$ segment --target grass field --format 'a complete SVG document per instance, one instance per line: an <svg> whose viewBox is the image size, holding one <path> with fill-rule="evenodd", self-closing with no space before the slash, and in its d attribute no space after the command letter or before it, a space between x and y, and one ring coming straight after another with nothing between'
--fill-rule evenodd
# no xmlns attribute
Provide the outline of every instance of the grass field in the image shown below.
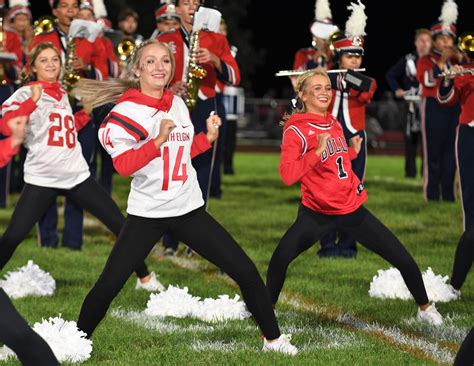
<svg viewBox="0 0 474 366"><path fill-rule="evenodd" d="M448 318L440 329L415 323L416 305L409 301L372 299L368 294L369 285L377 270L390 268L389 264L360 246L357 259L319 259L316 255L316 245L294 261L289 270L282 297L277 307L277 315L283 332L293 334L293 342L302 351L296 358L260 352L262 343L256 324L251 320L212 324L193 319L131 320L124 317L108 315L94 334L93 355L86 365L207 365L214 364L237 365L425 365L449 363L456 352L463 337L474 323L474 274L469 276L463 288L462 300L436 306ZM366 185L369 196L366 206L396 233L412 254L423 272L429 265L436 274L450 275L455 246L461 233L461 209L459 204L427 204L423 201L421 180L403 179L403 162L400 157L369 157ZM285 188L278 176L278 155L241 153L236 156L236 176L225 176L223 186L224 194L221 200L210 200L210 211L232 234L255 262L264 277L272 253L280 238L295 218L300 196L298 187ZM64 319L76 320L83 299L101 271L115 238L103 227L94 223L86 227L84 248L80 253L61 248L55 250L38 248L34 231L18 249L3 273L21 266L31 259L56 279L57 291L52 298L30 298L13 301L31 324L44 318L61 314ZM208 263L196 257L189 259L178 257L171 261L160 256L161 245L147 259L150 269L159 272L162 283L188 287L192 295L203 297L240 293L233 282ZM134 290L135 278L131 278L110 309L138 311L145 309L149 294ZM114 197L124 211L128 192L128 180L115 176ZM12 213L9 209L1 212L0 222L3 231Z"/></svg>

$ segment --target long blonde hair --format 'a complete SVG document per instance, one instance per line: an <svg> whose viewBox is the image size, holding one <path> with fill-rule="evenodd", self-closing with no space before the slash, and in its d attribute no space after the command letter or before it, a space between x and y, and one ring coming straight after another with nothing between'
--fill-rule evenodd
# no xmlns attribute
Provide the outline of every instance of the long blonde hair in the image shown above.
<svg viewBox="0 0 474 366"><path fill-rule="evenodd" d="M329 77L327 73L324 69L320 68L316 68L306 72L298 77L296 86L295 90L296 94L294 101L295 102L292 111L289 113L285 113L280 124L283 127L286 122L293 114L300 113L307 113L307 107L301 99L299 95L304 93L306 86L306 81L310 78L317 75L324 76L330 81Z"/></svg>
<svg viewBox="0 0 474 366"><path fill-rule="evenodd" d="M86 112L90 113L93 108L110 103L116 103L126 90L133 88L140 88L139 78L135 78L131 80L125 80L113 79L104 81L100 81L88 79L82 79L77 82L72 92L73 95L81 99ZM133 53L131 61L131 72L138 71L142 54L145 47L155 44L164 47L168 52L171 62L172 69L168 83L172 80L175 70L175 61L171 51L167 44L160 42L154 39L150 39L140 44Z"/></svg>
<svg viewBox="0 0 474 366"><path fill-rule="evenodd" d="M62 67L62 62L60 54L52 42L41 42L32 49L29 55L28 72L24 71L22 72L21 77L22 85L32 81L36 81L37 77L36 72L33 71L34 66L36 61L38 57L41 52L47 49L51 49L55 52L59 59L60 65ZM58 76L59 78L59 73Z"/></svg>

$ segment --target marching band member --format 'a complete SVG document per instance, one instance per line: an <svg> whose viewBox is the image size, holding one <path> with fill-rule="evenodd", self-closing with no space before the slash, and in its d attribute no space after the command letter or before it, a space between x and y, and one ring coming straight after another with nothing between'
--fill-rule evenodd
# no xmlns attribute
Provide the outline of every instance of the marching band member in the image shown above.
<svg viewBox="0 0 474 366"><path fill-rule="evenodd" d="M150 37L150 39L156 38L159 34L164 33L170 31L174 28L176 30L180 28L180 16L176 12L175 5L171 3L171 0L168 0L168 2L158 8L155 13L156 24L156 28Z"/></svg>
<svg viewBox="0 0 474 366"><path fill-rule="evenodd" d="M361 137L362 141L361 149L357 156L351 162L352 169L359 180L363 183L365 175L367 155L367 137L365 131L366 106L371 102L377 86L375 80L355 72L349 73L330 74L333 96L330 108L332 114L341 123L347 144L352 137L357 136ZM338 68L352 70L360 68L364 53L364 41L366 18L364 11L365 7L359 0L358 4L352 3L350 7L352 13L346 24L346 30L333 39L333 46L335 50L335 58ZM321 249L317 252L320 257L330 256L355 257L357 253L356 241L344 232L339 233L339 242L336 247L336 233L332 232L321 239ZM354 76L364 81L359 85L351 81Z"/></svg>
<svg viewBox="0 0 474 366"><path fill-rule="evenodd" d="M181 16L181 29L158 35L157 39L169 45L176 61L176 71L171 84L171 89L176 95L184 96L187 91L186 82L189 52L195 52L197 56L197 61L207 71L207 75L201 82L195 109L190 113L196 132L207 131L206 120L212 110L216 110L215 99L215 86L218 78L231 85L238 85L240 81L240 74L238 66L230 51L230 47L224 35L205 30L199 31L199 50L189 50L189 43L192 31L194 15L201 3L200 0L193 1L181 0L176 0L176 12ZM210 171L212 156L212 151L208 151L193 159L193 165L197 172L199 184L205 201L207 202L209 187Z"/></svg>
<svg viewBox="0 0 474 366"><path fill-rule="evenodd" d="M415 31L415 43L416 50L404 56L394 65L389 69L385 76L390 88L397 98L404 98L405 96L418 97L420 93L419 83L416 77L417 71L416 66L417 60L429 53L431 48L431 32L427 29L422 28ZM416 162L417 150L421 143L421 106L419 102L415 101L407 101L404 105L407 111L406 115L405 142L405 177L415 178L417 174Z"/></svg>
<svg viewBox="0 0 474 366"><path fill-rule="evenodd" d="M458 104L447 107L440 105L436 99L437 88L441 80L438 75L452 65L461 62L459 55L453 47L453 43L456 36L456 29L455 24L458 12L456 4L451 0L445 0L439 22L434 24L431 28L433 44L430 54L419 59L417 65L417 78L422 88L422 132L424 152L423 156L424 160L423 167L424 171L423 180L424 197L426 201L439 201L441 194L442 201L455 202L455 174L456 170L455 159L455 138L460 109Z"/></svg>
<svg viewBox="0 0 474 366"><path fill-rule="evenodd" d="M271 259L267 273L267 285L272 303L276 304L284 282L289 264L328 232L338 230L346 231L366 247L389 262L400 271L407 286L419 307L416 317L433 325L442 325L443 319L432 303L430 306L420 271L416 263L409 253L392 232L362 205L368 198L364 187L352 168L351 161L360 153L363 138L356 134L347 142L343 127L334 115L329 114L332 97L330 80L325 70L317 69L305 73L298 78L296 107L291 114L284 115L283 138L281 148L280 175L285 185L301 184L302 200L295 223L287 230L274 252Z"/></svg>
<svg viewBox="0 0 474 366"><path fill-rule="evenodd" d="M79 0L54 0L52 4L53 14L57 19L57 24L50 31L35 36L32 43L33 47L42 42L52 42L60 54L64 65L66 64L66 55L69 42L75 42L76 55L69 66L82 77L92 77L100 80L108 77L106 53L102 43L97 39L92 43L85 38L69 39L68 33L72 22L77 16L81 5ZM81 208L66 198L65 203L65 221L62 240L63 245L74 250L80 250L83 242L83 212ZM57 224L58 220L56 203L54 202L39 223L39 245L54 247L58 245ZM80 132L78 137L82 147L82 152L87 162L91 161L97 143L96 132L93 123L88 123ZM72 106L76 110L77 106Z"/></svg>
<svg viewBox="0 0 474 366"><path fill-rule="evenodd" d="M331 10L329 4L329 0L316 0L315 5L315 19L310 28L313 39L311 47L299 49L296 53L294 59L293 69L298 71L309 70L318 67L323 67L330 70L333 67L332 52L329 47L328 41L331 35L338 31L338 27L333 24ZM293 87L295 87L297 78L295 77L290 77Z"/></svg>
<svg viewBox="0 0 474 366"><path fill-rule="evenodd" d="M19 1L15 1L11 0L10 3L10 8L7 14L8 23L11 30L18 34L22 44L22 54L21 65L19 62L19 66L23 67L27 64L26 55L29 51L32 40L34 35L32 25L32 15L30 10L28 7L28 2L23 0Z"/></svg>
<svg viewBox="0 0 474 366"><path fill-rule="evenodd" d="M207 133L195 133L188 109L181 98L172 94L166 87L173 76L175 66L172 53L166 45L155 40L149 40L138 46L131 61L132 70L136 78L132 83L110 81L102 86L100 82L79 82L77 91L84 101L92 106L113 102L118 102L101 127L99 134L100 141L112 157L117 171L124 176L133 176L127 210L129 215L104 269L98 280L85 299L79 316L78 327L90 337L105 315L112 301L118 294L132 272L134 265L145 258L162 235L168 232L229 274L239 285L245 302L264 335L264 350L294 355L298 352L286 336L281 334L267 292L256 267L225 229L207 213L191 158L209 149L218 136L218 128L221 123L219 116L211 115L206 119Z"/></svg>
<svg viewBox="0 0 474 366"><path fill-rule="evenodd" d="M122 31L124 37L129 37L133 39L138 44L144 41L144 37L140 34L136 33L138 25L139 17L138 13L132 9L129 8L124 10L119 14L118 19L118 26L120 31Z"/></svg>
<svg viewBox="0 0 474 366"><path fill-rule="evenodd" d="M455 65L448 71L452 73L460 73L467 69L473 72L462 75L451 75L446 76L443 82L439 83L437 91L437 100L441 105L446 106L453 105L460 102L461 112L457 129L456 142L456 148L457 166L459 171L462 207L463 209L463 227L464 231L457 246L451 280L452 289L455 294L460 295L460 290L472 265L474 258L474 194L473 190L474 186L474 153L473 149L474 141L474 64L472 63L463 66ZM469 57L474 57L474 52L470 52Z"/></svg>
<svg viewBox="0 0 474 366"><path fill-rule="evenodd" d="M64 194L97 217L117 236L125 220L118 207L92 177L81 151L81 145L77 143L77 131L89 122L89 117L82 111L73 115L67 94L61 87L58 81L61 68L61 61L58 51L52 43L41 43L33 49L30 59L30 78L36 81L17 90L4 104L2 110L5 119L23 115L30 116L25 141L28 151L25 167L25 185L7 228L0 240L0 269L2 269L34 225L60 193ZM153 290L164 289L153 274L149 274L144 262L137 264L137 273L147 289ZM2 130L5 134L10 135L8 127L3 123Z"/></svg>

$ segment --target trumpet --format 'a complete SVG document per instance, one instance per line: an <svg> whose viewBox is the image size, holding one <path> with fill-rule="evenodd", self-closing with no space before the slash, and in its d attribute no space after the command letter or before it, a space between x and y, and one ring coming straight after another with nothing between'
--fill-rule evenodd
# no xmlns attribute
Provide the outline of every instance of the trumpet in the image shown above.
<svg viewBox="0 0 474 366"><path fill-rule="evenodd" d="M137 46L136 42L133 38L129 37L123 37L120 41L117 46L117 51L119 58L120 62L121 74L121 78L126 78L128 75L128 68L131 57L135 50Z"/></svg>
<svg viewBox="0 0 474 366"><path fill-rule="evenodd" d="M39 18L39 19L35 21L33 26L34 28L34 35L37 36L37 35L49 32L53 29L56 20L54 17L50 16L44 16Z"/></svg>
<svg viewBox="0 0 474 366"><path fill-rule="evenodd" d="M284 70L280 71L275 74L276 77L289 76L298 76L310 71L311 71L316 69L311 69L307 70ZM346 69L336 69L332 70L328 70L326 71L328 74L333 73L346 73L350 70ZM358 69L354 69L351 71L360 72L364 72L367 70L364 68L360 68Z"/></svg>

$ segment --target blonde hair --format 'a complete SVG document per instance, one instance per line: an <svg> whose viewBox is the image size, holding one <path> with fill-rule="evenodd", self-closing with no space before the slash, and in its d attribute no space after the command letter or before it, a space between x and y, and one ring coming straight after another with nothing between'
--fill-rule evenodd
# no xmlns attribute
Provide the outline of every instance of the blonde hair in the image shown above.
<svg viewBox="0 0 474 366"><path fill-rule="evenodd" d="M306 106L300 97L300 94L304 93L308 79L312 78L314 76L324 76L330 81L329 77L327 73L324 69L320 68L316 68L306 72L298 77L296 86L295 90L296 94L295 101L295 105L290 113L285 113L280 124L282 127L293 114L300 113L306 113L307 111Z"/></svg>
<svg viewBox="0 0 474 366"><path fill-rule="evenodd" d="M116 103L123 93L129 89L134 88L140 89L139 79L135 78L131 80L125 80L111 79L113 80L100 81L88 79L82 79L77 82L72 92L73 95L81 99L85 110L89 114L93 108L110 103ZM170 58L172 69L168 83L171 81L174 75L175 67L175 61L172 52L167 44L158 41L153 38L142 43L135 49L130 62L132 72L139 69L141 57L145 48L150 45L160 45L166 49Z"/></svg>

